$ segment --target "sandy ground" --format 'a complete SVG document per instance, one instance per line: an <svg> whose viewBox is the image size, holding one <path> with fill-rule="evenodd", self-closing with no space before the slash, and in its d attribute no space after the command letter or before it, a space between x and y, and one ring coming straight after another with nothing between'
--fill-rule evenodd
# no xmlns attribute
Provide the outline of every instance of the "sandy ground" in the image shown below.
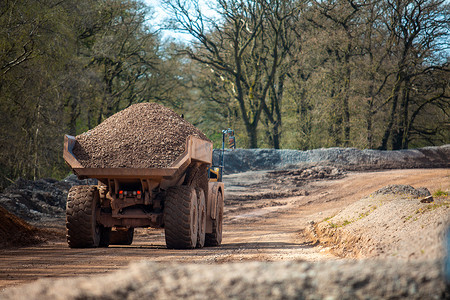
<svg viewBox="0 0 450 300"><path fill-rule="evenodd" d="M352 172L339 179L283 182L278 182L274 176L264 171L248 172L226 176L226 203L223 244L219 247L190 250L166 250L163 231L152 229L138 229L132 246L112 246L108 248L86 249L69 249L64 239L64 219L51 220L45 225L61 233L59 238L37 246L0 250L0 289L17 286L43 278L69 277L110 273L114 270L122 269L131 263L143 260L159 263L198 263L210 265L227 263L260 261L267 262L287 261L310 262L339 260L342 255L328 244L315 241L308 232L311 224L318 224L337 216L340 212L379 189L390 184L406 184L415 187L426 187L432 193L438 190L446 191L450 190L450 169L413 169L372 172ZM413 239L408 243L407 233L395 237L402 239L401 248L396 250L400 253L404 249L417 248ZM445 216L450 216L450 209L445 205L433 211L438 211ZM426 259L436 259L443 255L437 252ZM371 257L362 252L356 257L360 258ZM433 240L427 242L436 243L440 241Z"/></svg>

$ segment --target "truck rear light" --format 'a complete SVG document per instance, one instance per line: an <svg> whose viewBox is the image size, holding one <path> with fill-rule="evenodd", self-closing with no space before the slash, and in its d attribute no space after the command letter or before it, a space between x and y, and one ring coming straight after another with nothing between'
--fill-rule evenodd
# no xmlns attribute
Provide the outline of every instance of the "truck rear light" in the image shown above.
<svg viewBox="0 0 450 300"><path fill-rule="evenodd" d="M142 192L140 190L136 191L129 191L119 190L119 198L122 199L125 197L136 196L140 199Z"/></svg>

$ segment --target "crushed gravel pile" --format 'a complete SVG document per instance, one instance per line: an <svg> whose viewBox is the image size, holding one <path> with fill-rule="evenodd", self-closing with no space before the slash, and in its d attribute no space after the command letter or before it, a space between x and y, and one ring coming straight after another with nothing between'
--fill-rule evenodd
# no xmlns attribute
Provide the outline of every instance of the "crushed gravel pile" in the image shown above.
<svg viewBox="0 0 450 300"><path fill-rule="evenodd" d="M185 150L186 140L189 134L208 141L203 133L172 110L156 103L139 103L131 106L110 117L94 128L76 137L77 142L73 150L74 155L84 167L101 168L162 168L170 166Z"/></svg>
<svg viewBox="0 0 450 300"><path fill-rule="evenodd" d="M296 181L312 180L317 179L336 179L341 178L345 176L346 172L338 168L330 166L316 166L312 167L305 167L297 169L291 170L284 170L274 171L268 172L268 178L276 178L277 182L281 183L285 180Z"/></svg>
<svg viewBox="0 0 450 300"><path fill-rule="evenodd" d="M382 188L373 193L372 195L386 195L390 194L407 195L405 194L410 195L416 198L425 197L430 196L431 195L430 191L426 188L422 187L420 187L416 189L413 187L409 185L389 185L387 186Z"/></svg>
<svg viewBox="0 0 450 300"><path fill-rule="evenodd" d="M295 169L306 166L317 165L331 166L350 171L358 171L392 169L429 168L450 168L450 145L444 145L435 147L428 147L417 149L391 151L369 150L370 149L361 150L354 148L325 148L309 150L305 151L284 149L280 150L272 149L246 149L226 150L224 156L225 167L224 172L230 174L250 171L282 169L290 168ZM220 155L220 151L214 151L213 160L214 164L218 164Z"/></svg>
<svg viewBox="0 0 450 300"><path fill-rule="evenodd" d="M258 262L215 265L187 264L174 264L170 265L146 261L133 264L127 269L104 275L85 278L45 279L29 284L7 289L0 294L1 299L112 299L268 299L445 299L448 295L445 291L445 283L441 262L433 261L408 263L394 260L380 261L366 261L334 261L319 263L293 262L276 262L270 263Z"/></svg>

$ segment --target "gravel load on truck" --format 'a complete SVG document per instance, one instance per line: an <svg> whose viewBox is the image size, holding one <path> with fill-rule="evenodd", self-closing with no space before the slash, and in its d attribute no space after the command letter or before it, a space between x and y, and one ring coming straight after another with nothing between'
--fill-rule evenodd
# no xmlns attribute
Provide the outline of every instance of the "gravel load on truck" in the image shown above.
<svg viewBox="0 0 450 300"><path fill-rule="evenodd" d="M85 167L90 168L162 168L169 167L185 150L186 140L189 134L208 141L203 133L172 110L156 103L139 103L131 106L113 115L94 128L76 137L77 142L74 147L73 152L78 161Z"/></svg>

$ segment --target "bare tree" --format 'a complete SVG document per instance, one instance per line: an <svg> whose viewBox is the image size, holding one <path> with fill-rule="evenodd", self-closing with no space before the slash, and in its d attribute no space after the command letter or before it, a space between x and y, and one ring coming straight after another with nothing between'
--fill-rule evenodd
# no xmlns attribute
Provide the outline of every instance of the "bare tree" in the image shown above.
<svg viewBox="0 0 450 300"><path fill-rule="evenodd" d="M281 123L280 107L282 96L282 89L275 89L276 85L283 82L285 74L279 70L285 63L288 56L290 43L286 40L288 36L289 20L298 10L298 5L288 1L277 1L263 0L253 1L219 0L217 4L216 11L220 18L216 19L203 15L197 1L169 0L165 2L172 14L172 24L173 28L189 33L195 40L192 48L182 51L194 60L209 66L223 78L231 83L231 95L238 103L241 117L249 138L249 147L254 148L258 147L257 128L263 111L273 125L274 147L279 147L279 127ZM271 102L268 106L266 101L271 92Z"/></svg>
<svg viewBox="0 0 450 300"><path fill-rule="evenodd" d="M407 148L408 142L408 133L409 113L413 83L416 77L423 75L434 69L442 69L442 62L432 60L433 53L440 53L440 41L449 38L449 29L448 12L449 5L445 5L445 1L428 0L408 1L393 0L386 2L386 26L393 41L392 54L397 62L393 73L395 81L390 94L384 103L390 105L390 110L381 144L380 149L387 149L389 138L391 137L392 149L398 149ZM435 98L436 94L430 97ZM448 66L443 68L448 70Z"/></svg>

